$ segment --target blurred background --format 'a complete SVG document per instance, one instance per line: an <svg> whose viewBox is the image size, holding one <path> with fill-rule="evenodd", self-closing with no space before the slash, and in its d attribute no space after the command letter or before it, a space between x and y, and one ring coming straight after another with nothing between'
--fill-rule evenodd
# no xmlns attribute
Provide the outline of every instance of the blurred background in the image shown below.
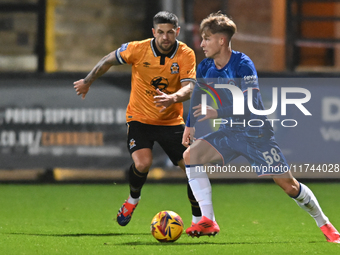
<svg viewBox="0 0 340 255"><path fill-rule="evenodd" d="M288 109L286 119L296 119L300 123L294 128L275 127L277 139L289 162L295 165L295 176L303 178L326 179L339 179L340 119L340 1L322 0L209 0L53 0L0 0L0 181L125 181L126 168L132 163L126 147L125 109L128 102L130 86L130 66L116 66L96 82L84 101L76 96L73 87L73 82L84 77L104 55L120 47L123 43L152 37L152 18L160 10L171 11L179 17L181 32L179 39L195 50L198 64L204 57L200 47L201 38L198 30L201 20L211 13L221 10L235 21L238 31L232 42L232 49L246 53L253 61L258 71L264 100L270 107L272 98L271 87L303 87L311 91L312 99L305 105L313 116L308 118L295 108ZM155 155L153 168L149 177L156 179L185 179L184 173L173 167L159 147L155 145ZM252 174L223 174L214 177L225 179L242 178L257 178ZM239 165L247 162L241 160L234 162ZM309 170L312 165L316 170Z"/></svg>

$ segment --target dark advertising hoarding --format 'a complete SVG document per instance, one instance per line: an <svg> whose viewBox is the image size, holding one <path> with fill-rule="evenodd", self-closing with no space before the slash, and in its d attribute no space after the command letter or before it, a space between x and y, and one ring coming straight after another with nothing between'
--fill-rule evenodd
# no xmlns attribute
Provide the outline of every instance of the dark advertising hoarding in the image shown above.
<svg viewBox="0 0 340 255"><path fill-rule="evenodd" d="M126 147L126 136L125 113L129 98L129 83L124 84L125 89L113 85L101 79L95 82L84 100L77 96L73 88L73 79L40 79L36 78L24 79L2 79L0 85L0 157L2 169L49 168L61 167L74 168L100 168L104 169L126 168L132 163ZM340 93L339 78L261 78L260 83L260 89L266 109L270 109L273 103L273 88L277 88L277 106L274 112L268 116L274 128L276 139L294 173L304 177L318 177L339 176L340 122ZM301 105L312 114L307 116L295 103L282 104L283 99L282 94L283 88L302 88L309 91L311 98ZM156 144L154 166L158 160L166 164L166 157ZM307 97L304 93L286 93L285 97L290 99ZM240 157L230 164L247 165L247 161ZM185 113L190 105L185 103ZM285 115L281 109L285 107Z"/></svg>
<svg viewBox="0 0 340 255"><path fill-rule="evenodd" d="M0 87L0 157L2 169L22 168L20 169L41 167L45 168L62 167L87 168L106 168L125 167L130 164L130 156L127 152L126 143L125 109L129 99L129 91L118 88L100 80L96 81L84 100L77 96L73 86L73 79L38 79L2 79Z"/></svg>

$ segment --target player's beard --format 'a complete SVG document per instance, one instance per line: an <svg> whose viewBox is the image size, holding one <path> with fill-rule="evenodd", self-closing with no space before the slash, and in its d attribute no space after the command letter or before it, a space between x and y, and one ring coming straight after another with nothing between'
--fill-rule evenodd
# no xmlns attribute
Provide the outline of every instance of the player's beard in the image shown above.
<svg viewBox="0 0 340 255"><path fill-rule="evenodd" d="M170 43L165 47L164 48L163 43L159 43L161 44L158 44L158 46L162 51L167 52L167 53L171 51L174 45L174 43Z"/></svg>

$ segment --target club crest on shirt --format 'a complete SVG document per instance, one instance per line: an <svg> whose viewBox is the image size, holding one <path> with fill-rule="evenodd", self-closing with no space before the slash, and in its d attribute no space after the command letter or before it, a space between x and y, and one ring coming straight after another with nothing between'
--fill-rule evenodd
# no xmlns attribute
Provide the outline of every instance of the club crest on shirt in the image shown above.
<svg viewBox="0 0 340 255"><path fill-rule="evenodd" d="M178 63L174 62L176 63L172 63L171 68L171 74L175 74L179 73L179 67Z"/></svg>
<svg viewBox="0 0 340 255"><path fill-rule="evenodd" d="M230 79L231 80L228 80L227 84L234 85L236 85L236 82L234 80Z"/></svg>

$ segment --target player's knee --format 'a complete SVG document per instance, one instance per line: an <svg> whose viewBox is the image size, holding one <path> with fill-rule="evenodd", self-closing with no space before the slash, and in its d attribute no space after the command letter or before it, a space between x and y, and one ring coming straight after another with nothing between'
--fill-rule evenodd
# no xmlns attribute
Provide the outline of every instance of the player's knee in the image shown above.
<svg viewBox="0 0 340 255"><path fill-rule="evenodd" d="M183 156L183 157L185 164L190 164L190 150L188 147L188 149L184 151Z"/></svg>
<svg viewBox="0 0 340 255"><path fill-rule="evenodd" d="M183 157L185 164L203 164L202 157L205 155L201 155L199 151L195 150L188 150L188 149L183 153Z"/></svg>
<svg viewBox="0 0 340 255"><path fill-rule="evenodd" d="M148 172L152 163L152 161L146 160L136 160L135 163L135 167L139 172L143 173Z"/></svg>

